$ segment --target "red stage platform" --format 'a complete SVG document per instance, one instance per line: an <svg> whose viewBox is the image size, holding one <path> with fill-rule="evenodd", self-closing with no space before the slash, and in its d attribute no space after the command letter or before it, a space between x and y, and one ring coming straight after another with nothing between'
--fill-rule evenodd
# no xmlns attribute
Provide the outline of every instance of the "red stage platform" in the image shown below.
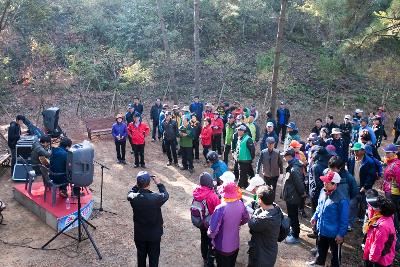
<svg viewBox="0 0 400 267"><path fill-rule="evenodd" d="M49 189L46 193L46 203L44 200L44 187L42 182L34 182L32 185L31 195L25 189L25 184L18 184L14 186L13 194L15 199L22 205L35 214L43 221L55 230L60 231L70 222L74 220L77 216L77 198L70 198L70 209L66 209L65 199L57 195L56 202L54 206L51 205L51 192ZM81 197L81 214L86 219L90 218L93 208L93 202L90 190L85 191L85 195ZM77 226L77 223L68 228L69 230ZM70 192L68 192L69 196Z"/></svg>

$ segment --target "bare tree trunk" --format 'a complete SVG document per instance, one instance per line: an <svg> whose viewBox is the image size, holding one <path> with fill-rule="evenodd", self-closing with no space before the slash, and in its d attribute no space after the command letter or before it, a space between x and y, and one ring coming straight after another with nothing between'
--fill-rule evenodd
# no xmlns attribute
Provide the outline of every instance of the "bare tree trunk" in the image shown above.
<svg viewBox="0 0 400 267"><path fill-rule="evenodd" d="M178 102L176 88L176 84L174 67L172 63L170 49L167 34L165 23L161 8L162 0L156 0L157 11L162 34L164 48L166 56L166 62L170 78L170 86L174 103L175 105Z"/></svg>
<svg viewBox="0 0 400 267"><path fill-rule="evenodd" d="M11 0L9 0L5 3L4 8L4 9L1 16L0 21L0 32L5 28L6 16L8 10L11 4Z"/></svg>
<svg viewBox="0 0 400 267"><path fill-rule="evenodd" d="M200 0L194 0L194 52L195 56L194 63L194 80L195 84L194 88L192 92L193 95L198 94L200 90L200 54L199 50L200 42L199 32L200 24Z"/></svg>
<svg viewBox="0 0 400 267"><path fill-rule="evenodd" d="M270 109L273 115L274 114L276 113L277 89L279 67L280 55L282 47L283 34L286 12L287 0L281 0L281 7L280 14L278 22L278 29L276 41L275 52L273 70L272 81L271 92L271 96L270 100L271 104Z"/></svg>

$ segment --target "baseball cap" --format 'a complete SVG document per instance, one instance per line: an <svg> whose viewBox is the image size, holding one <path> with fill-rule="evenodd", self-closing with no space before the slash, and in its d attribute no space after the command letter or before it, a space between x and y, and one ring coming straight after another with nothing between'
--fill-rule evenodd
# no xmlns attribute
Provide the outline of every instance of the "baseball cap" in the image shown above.
<svg viewBox="0 0 400 267"><path fill-rule="evenodd" d="M134 117L141 117L141 114L139 112L135 112L134 115Z"/></svg>
<svg viewBox="0 0 400 267"><path fill-rule="evenodd" d="M129 104L128 107L128 109L133 109L134 108L133 104Z"/></svg>
<svg viewBox="0 0 400 267"><path fill-rule="evenodd" d="M320 176L320 179L324 182L328 183L331 182L336 184L340 183L341 178L339 174L337 172L329 171L328 171L326 175L322 176Z"/></svg>
<svg viewBox="0 0 400 267"><path fill-rule="evenodd" d="M327 145L326 147L326 151L327 151L329 155L334 156L338 155L337 154L336 151L336 147L333 145Z"/></svg>
<svg viewBox="0 0 400 267"><path fill-rule="evenodd" d="M285 156L290 156L294 157L295 156L295 152L293 148L289 148L280 155Z"/></svg>
<svg viewBox="0 0 400 267"><path fill-rule="evenodd" d="M359 109L357 109L356 108L355 113L363 113L363 110Z"/></svg>
<svg viewBox="0 0 400 267"><path fill-rule="evenodd" d="M397 153L398 151L398 150L395 144L389 144L382 149L387 153Z"/></svg>
<svg viewBox="0 0 400 267"><path fill-rule="evenodd" d="M275 138L273 137L269 137L266 139L266 143L268 144L272 144L275 143Z"/></svg>
<svg viewBox="0 0 400 267"><path fill-rule="evenodd" d="M269 127L273 127L274 126L273 122L267 122L266 126Z"/></svg>
<svg viewBox="0 0 400 267"><path fill-rule="evenodd" d="M290 147L295 148L301 148L302 146L302 144L296 140L292 140L290 144Z"/></svg>
<svg viewBox="0 0 400 267"><path fill-rule="evenodd" d="M365 148L364 144L357 142L356 142L351 149L352 150L354 151L365 150Z"/></svg>
<svg viewBox="0 0 400 267"><path fill-rule="evenodd" d="M137 181L138 184L142 185L146 185L150 183L150 178L151 180L150 174L146 171L140 171L137 175L136 177Z"/></svg>
<svg viewBox="0 0 400 267"><path fill-rule="evenodd" d="M256 174L253 178L249 180L249 185L246 189L247 191L251 191L258 186L261 186L265 184L265 182L263 178L258 174Z"/></svg>
<svg viewBox="0 0 400 267"><path fill-rule="evenodd" d="M246 131L246 126L242 124L242 126L241 124L238 128L238 130L242 131Z"/></svg>
<svg viewBox="0 0 400 267"><path fill-rule="evenodd" d="M348 119L350 120L351 119L351 115L345 115L346 116L343 118Z"/></svg>
<svg viewBox="0 0 400 267"><path fill-rule="evenodd" d="M315 133L310 133L308 138L306 139L309 141L315 141L318 137L319 136Z"/></svg>

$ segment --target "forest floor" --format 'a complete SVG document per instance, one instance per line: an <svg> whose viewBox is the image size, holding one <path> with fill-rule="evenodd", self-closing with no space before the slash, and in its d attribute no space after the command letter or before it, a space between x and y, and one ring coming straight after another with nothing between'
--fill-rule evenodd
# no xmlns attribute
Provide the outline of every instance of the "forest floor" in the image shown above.
<svg viewBox="0 0 400 267"><path fill-rule="evenodd" d="M110 137L105 137L94 140L95 154L95 159L111 168L105 171L104 182L104 208L118 214L103 213L90 221L98 228L91 233L103 256L103 260L98 260L92 246L88 240L83 242L77 247L75 241L64 236L59 237L50 247L60 249L47 251L22 247L17 245L28 245L34 248L40 248L55 232L12 198L12 188L14 184L10 178L10 168L4 169L0 173L0 198L6 202L9 207L3 212L5 225L0 225L0 240L16 245L7 245L0 241L0 266L136 266L136 251L133 239L133 225L131 208L126 198L127 193L135 183L135 176L140 169L134 169L132 165L132 156L127 154L128 165L123 166L116 163L114 143ZM162 208L164 220L164 234L161 245L160 266L202 266L202 260L200 252L200 232L191 224L189 208L192 197L192 192L198 181L198 175L202 172L211 170L205 166L203 161L195 164L195 174L190 174L173 167L166 167L167 159L162 153L159 141L151 143L149 137L146 144L145 153L147 171L160 177L171 197ZM309 250L313 247L315 240L307 238L306 234L311 232L309 219L301 219L301 244L292 246L279 242L279 252L276 266L306 266L305 262L312 259ZM362 266L361 258L363 254L359 245L362 238L360 224L347 236L343 249L343 266ZM69 118L64 124L64 130L68 132L74 143L80 142L86 138L85 124L77 118ZM247 266L247 243L250 238L248 226L243 225L240 232L241 242L237 266ZM90 186L97 207L99 203L100 187L100 168L96 167L94 183ZM277 202L285 210L285 206L277 194ZM282 180L280 179L277 192L280 192ZM311 212L308 207L307 212L309 216Z"/></svg>

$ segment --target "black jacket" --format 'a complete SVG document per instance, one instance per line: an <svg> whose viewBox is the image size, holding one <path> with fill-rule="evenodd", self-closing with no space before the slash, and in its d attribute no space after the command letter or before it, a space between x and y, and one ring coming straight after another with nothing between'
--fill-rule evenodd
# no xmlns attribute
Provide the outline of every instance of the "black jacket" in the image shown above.
<svg viewBox="0 0 400 267"><path fill-rule="evenodd" d="M14 120L12 123L11 121L8 131L8 145L10 148L11 149L15 149L17 142L20 138L21 133L21 129L19 125Z"/></svg>
<svg viewBox="0 0 400 267"><path fill-rule="evenodd" d="M165 119L162 125L163 129L163 138L166 140L171 141L176 140L176 139L179 134L178 126L177 125L176 121L175 121L171 119L168 123Z"/></svg>
<svg viewBox="0 0 400 267"><path fill-rule="evenodd" d="M342 137L344 141L348 144L351 140L352 129L353 129L352 125L349 121L348 123L344 123L340 124L340 127L339 127L342 133Z"/></svg>
<svg viewBox="0 0 400 267"><path fill-rule="evenodd" d="M303 197L305 193L303 170L304 166L297 159L293 159L293 161L289 163L288 167L286 169L286 175L284 181L283 191L282 193L284 201L290 204L296 205L300 205Z"/></svg>
<svg viewBox="0 0 400 267"><path fill-rule="evenodd" d="M160 112L162 111L162 104L160 104L160 105L154 104L151 109L150 114L150 116L151 120L152 120L158 123L159 119Z"/></svg>
<svg viewBox="0 0 400 267"><path fill-rule="evenodd" d="M316 127L318 126L314 126L311 131L311 133L314 133L318 135L319 137L320 133L320 132L322 128L322 126L319 128Z"/></svg>
<svg viewBox="0 0 400 267"><path fill-rule="evenodd" d="M327 123L324 127L328 129L329 133L329 136L332 132L332 129L335 128L339 128L339 126L337 125L333 122L330 124Z"/></svg>
<svg viewBox="0 0 400 267"><path fill-rule="evenodd" d="M202 127L201 128L201 123L198 121L195 122L197 123L190 122L190 127L191 125L193 139L195 140L199 139L199 137L201 133Z"/></svg>
<svg viewBox="0 0 400 267"><path fill-rule="evenodd" d="M134 233L134 241L146 241L155 242L160 241L161 237L163 234L163 221L161 207L168 199L169 195L164 185L162 184L157 184L159 192L158 194L146 189L140 189L136 186L133 187L131 191L128 192L128 200L130 203L133 211Z"/></svg>
<svg viewBox="0 0 400 267"><path fill-rule="evenodd" d="M136 104L133 104L134 111L140 113L142 116L143 112L143 105L140 103Z"/></svg>
<svg viewBox="0 0 400 267"><path fill-rule="evenodd" d="M328 164L329 156L325 148L322 147L316 151L314 155L314 162L311 167L309 174L309 193L311 198L315 205L316 204L317 204L320 192L323 187L323 182L320 180L320 176L324 176L323 175L324 170L328 167Z"/></svg>

